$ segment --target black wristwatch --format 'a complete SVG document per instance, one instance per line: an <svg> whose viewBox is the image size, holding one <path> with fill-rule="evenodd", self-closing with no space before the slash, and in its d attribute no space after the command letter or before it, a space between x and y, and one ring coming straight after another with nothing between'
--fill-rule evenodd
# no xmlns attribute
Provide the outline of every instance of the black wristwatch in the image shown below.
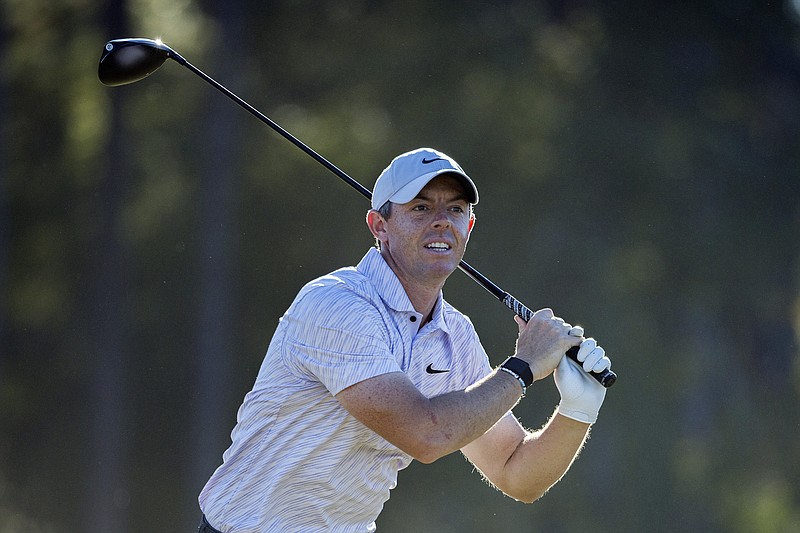
<svg viewBox="0 0 800 533"><path fill-rule="evenodd" d="M511 356L498 367L503 371L512 375L519 381L522 388L522 395L524 398L527 387L533 383L533 375L528 364L522 359Z"/></svg>

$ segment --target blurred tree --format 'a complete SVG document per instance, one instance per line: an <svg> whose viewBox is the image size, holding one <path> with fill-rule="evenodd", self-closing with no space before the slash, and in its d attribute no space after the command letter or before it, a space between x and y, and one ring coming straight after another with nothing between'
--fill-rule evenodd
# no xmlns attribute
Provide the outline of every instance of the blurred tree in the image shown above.
<svg viewBox="0 0 800 533"><path fill-rule="evenodd" d="M121 93L111 96L109 134L107 138L105 163L97 184L89 237L91 246L87 261L88 289L83 295L85 299L87 335L86 339L93 382L89 398L93 416L89 434L87 484L89 489L85 493L85 523L90 531L127 531L130 523L129 503L135 489L130 482L130 464L129 459L131 424L130 374L133 351L132 347L133 327L130 314L133 295L130 249L121 224L122 214L133 180L128 129L123 121ZM102 22L111 35L126 35L129 30L126 0L112 0L106 4Z"/></svg>
<svg viewBox="0 0 800 533"><path fill-rule="evenodd" d="M227 99L210 89L207 93L208 111L201 119L203 135L198 138L199 144L207 147L199 152L199 219L195 230L202 236L196 260L200 272L197 305L199 315L195 323L196 350L192 354L195 378L192 465L187 486L196 496L219 463L222 453L229 443L229 433L234 421L231 414L235 408L232 402L222 400L231 397L233 365L236 348L235 331L238 297L241 293L239 276L235 265L239 262L237 222L241 178L241 123L244 116ZM210 52L208 60L217 78L236 85L243 67L234 51L244 48L242 38L245 18L241 2L213 3L206 5L206 11L217 23L218 30L206 35ZM191 508L199 518L199 509L195 498Z"/></svg>
<svg viewBox="0 0 800 533"><path fill-rule="evenodd" d="M1 69L0 74L0 124L4 125L0 130L0 292L3 302L0 306L0 383L3 383L4 364L8 357L6 339L8 338L7 327L8 306L10 293L9 278L9 269L11 244L10 235L11 218L10 211L8 169L7 163L10 157L9 148L10 144L7 126L11 112L8 106L9 98L8 88L10 81L6 69ZM8 45L7 38L7 27L5 23L0 23L0 50L6 49Z"/></svg>

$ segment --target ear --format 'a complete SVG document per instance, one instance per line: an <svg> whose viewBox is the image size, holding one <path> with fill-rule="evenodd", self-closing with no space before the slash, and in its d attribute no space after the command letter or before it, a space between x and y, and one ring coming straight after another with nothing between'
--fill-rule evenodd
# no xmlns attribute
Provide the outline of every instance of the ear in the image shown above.
<svg viewBox="0 0 800 533"><path fill-rule="evenodd" d="M473 212L470 216L470 218L468 228L468 234L470 234L473 229L476 219L476 218Z"/></svg>
<svg viewBox="0 0 800 533"><path fill-rule="evenodd" d="M372 209L367 212L366 218L366 222L373 236L382 243L388 240L386 221L378 211Z"/></svg>

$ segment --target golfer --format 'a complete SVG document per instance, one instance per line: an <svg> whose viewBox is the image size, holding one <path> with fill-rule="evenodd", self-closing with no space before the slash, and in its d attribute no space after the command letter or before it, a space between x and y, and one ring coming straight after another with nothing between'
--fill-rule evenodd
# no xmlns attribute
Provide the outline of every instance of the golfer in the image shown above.
<svg viewBox="0 0 800 533"><path fill-rule="evenodd" d="M397 473L415 459L427 464L459 449L491 484L512 498L525 502L534 502L564 475L582 447L607 391L585 372L606 370L611 363L598 343L545 308L535 313L528 323L517 317L519 331L514 355L493 370L471 321L444 300L441 289L462 258L475 221L473 209L479 198L475 184L455 161L439 151L423 148L397 156L377 179L366 221L376 243L355 267L339 269L304 286L278 324L253 387L239 409L230 447L198 497L203 516L199 531L228 533L301 531L370 532L397 479ZM533 382L548 377L553 372L562 400L541 431L524 430L511 411ZM584 368L563 355L572 346L579 346L578 359Z"/></svg>

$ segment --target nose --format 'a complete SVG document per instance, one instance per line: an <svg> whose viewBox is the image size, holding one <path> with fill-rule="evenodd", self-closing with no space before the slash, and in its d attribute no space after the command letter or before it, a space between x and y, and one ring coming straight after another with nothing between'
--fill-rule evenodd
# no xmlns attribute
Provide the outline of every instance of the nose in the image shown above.
<svg viewBox="0 0 800 533"><path fill-rule="evenodd" d="M446 209L439 209L435 211L434 216L432 222L432 227L439 229L447 228L451 226L451 222Z"/></svg>

